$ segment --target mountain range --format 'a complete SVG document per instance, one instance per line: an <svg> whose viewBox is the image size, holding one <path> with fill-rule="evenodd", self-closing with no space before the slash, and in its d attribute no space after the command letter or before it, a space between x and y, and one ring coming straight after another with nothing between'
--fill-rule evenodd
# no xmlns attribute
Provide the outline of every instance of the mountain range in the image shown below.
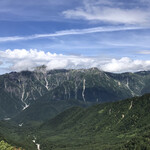
<svg viewBox="0 0 150 150"><path fill-rule="evenodd" d="M66 105L65 102L69 103L73 101L76 103L92 104L99 103L115 101L135 96L139 96L150 92L150 71L145 71L134 73L128 73L116 74L112 73L104 72L96 68L75 70L55 70L47 71L45 66L41 66L32 71L13 72L8 74L1 75L0 78L0 119L8 119L13 117L21 113L26 109L37 105L41 102L41 105L46 105L43 103L48 103L51 105L52 101L58 102L63 100L64 102L63 104ZM53 105L54 108L58 106L57 103L55 106ZM64 110L67 108L65 107L61 109ZM59 109L56 110L60 113Z"/></svg>
<svg viewBox="0 0 150 150"><path fill-rule="evenodd" d="M21 147L26 150L54 150L65 150L69 149L82 150L87 149L92 150L121 149L125 150L140 149L149 149L148 145L150 135L149 118L150 94L145 94L150 92L150 71L143 71L132 73L111 73L102 71L96 68L73 70L67 70L63 69L46 71L46 66L42 66L37 68L33 71L12 72L0 76L0 139L1 143L8 146Z"/></svg>

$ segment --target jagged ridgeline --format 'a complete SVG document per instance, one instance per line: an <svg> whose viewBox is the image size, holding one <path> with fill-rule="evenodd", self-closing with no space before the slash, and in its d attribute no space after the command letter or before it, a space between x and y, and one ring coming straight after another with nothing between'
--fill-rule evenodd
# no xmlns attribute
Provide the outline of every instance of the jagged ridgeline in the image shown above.
<svg viewBox="0 0 150 150"><path fill-rule="evenodd" d="M73 101L84 103L99 103L103 102L114 101L131 97L144 94L145 93L150 92L150 72L127 73L117 74L105 72L101 71L96 68L75 70L53 70L47 71L45 65L37 68L33 71L14 72L0 76L0 118L3 119L3 118L8 119L17 114L21 112L33 104L37 102L54 101L67 101L67 103Z"/></svg>

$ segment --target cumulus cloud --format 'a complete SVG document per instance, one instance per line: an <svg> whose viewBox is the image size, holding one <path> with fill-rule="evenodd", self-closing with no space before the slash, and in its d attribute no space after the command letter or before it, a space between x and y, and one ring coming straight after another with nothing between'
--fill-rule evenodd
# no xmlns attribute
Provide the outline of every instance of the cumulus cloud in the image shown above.
<svg viewBox="0 0 150 150"><path fill-rule="evenodd" d="M146 24L150 21L150 17L149 10L145 9L143 11L142 7L141 9L137 8L136 7L131 9L127 8L122 8L124 7L117 6L117 2L116 1L115 5L110 1L106 1L107 3L102 2L106 5L102 5L102 3L97 3L100 1L98 1L95 6L95 1L90 2L86 0L83 7L78 7L74 9L64 11L63 14L66 18L79 19L83 19L91 21L94 20L113 23L134 24Z"/></svg>
<svg viewBox="0 0 150 150"><path fill-rule="evenodd" d="M66 55L53 53L53 54L49 52L39 51L35 49L33 50L19 49L11 50L9 49L4 51L0 51L0 59L3 60L3 63L5 67L7 66L6 70L12 71L33 70L37 67L42 65L46 65L47 66L47 70L56 69L78 69L85 68L85 69L89 68L96 67L102 70L110 72L126 72L131 71L133 72L143 70L150 70L150 60L133 60L127 57L124 57L120 59L114 59L98 57L88 57L82 56Z"/></svg>
<svg viewBox="0 0 150 150"><path fill-rule="evenodd" d="M133 72L145 70L150 70L150 60L142 61L144 60L133 60L127 57L123 57L123 58L116 60L118 59L113 59L108 63L107 63L101 67L103 68L102 69L109 72Z"/></svg>
<svg viewBox="0 0 150 150"><path fill-rule="evenodd" d="M7 65L10 71L17 71L28 70L32 70L36 67L44 64L45 65L46 65L48 70L53 69L63 69L61 68L69 69L73 68L76 69L83 68L96 67L94 66L100 67L99 65L107 61L102 59L99 60L96 58L80 56L68 55L59 54L47 52L47 53L43 51L39 51L35 49L33 50L19 49L12 50L8 49L9 50L1 51L0 52L0 59L2 59Z"/></svg>

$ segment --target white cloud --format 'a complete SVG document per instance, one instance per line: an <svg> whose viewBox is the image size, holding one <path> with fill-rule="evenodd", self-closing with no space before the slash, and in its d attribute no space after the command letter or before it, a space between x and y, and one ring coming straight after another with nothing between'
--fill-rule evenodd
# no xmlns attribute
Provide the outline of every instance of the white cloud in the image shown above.
<svg viewBox="0 0 150 150"><path fill-rule="evenodd" d="M103 3L106 5L101 5L101 2L100 5L95 5L95 2L93 2L85 1L84 6L82 7L77 7L76 9L68 10L64 11L63 14L66 18L79 19L83 19L91 21L93 20L96 21L100 21L113 23L134 24L140 24L138 25L144 24L144 25L150 22L150 17L149 10L145 9L134 8L132 9L122 8L116 5L118 4L115 4L115 5L112 3ZM113 6L110 5L112 4Z"/></svg>
<svg viewBox="0 0 150 150"><path fill-rule="evenodd" d="M75 35L89 34L91 33L108 32L122 31L131 30L135 30L146 29L147 27L130 26L116 26L118 27L112 26L108 26L110 27L97 27L93 28L79 29L66 30L60 31L54 33L42 34L38 34L27 36L20 36L4 37L0 37L0 42L16 41L21 40L29 40L41 38L56 37L60 36Z"/></svg>
<svg viewBox="0 0 150 150"><path fill-rule="evenodd" d="M32 70L36 67L44 64L45 65L47 66L47 69L59 69L63 68L68 69L74 68L75 69L82 68L86 68L95 67L95 66L99 67L100 64L104 64L104 60L102 59L100 59L100 60L96 58L80 56L68 55L59 54L47 52L47 53L43 51L33 50L18 49L13 50L7 49L9 50L1 51L0 52L0 60L1 58L10 71L17 71L28 70ZM106 60L105 61L106 63Z"/></svg>
<svg viewBox="0 0 150 150"><path fill-rule="evenodd" d="M142 61L144 60L133 60L127 57L124 57L118 60L116 59L112 59L111 62L107 63L106 64L102 66L102 68L104 71L113 72L132 72L146 70L150 70L150 60Z"/></svg>
<svg viewBox="0 0 150 150"><path fill-rule="evenodd" d="M147 61L141 60L133 60L127 57L124 57L120 59L114 59L98 57L88 57L82 56L66 55L47 52L35 50L28 50L30 51L23 49L16 49L14 50L10 50L0 51L0 59L4 61L3 62L4 66L6 67L5 70L13 71L32 70L36 67L42 65L46 65L48 70L53 69L74 69L89 68L96 67L102 70L110 72L126 72L131 71L133 72L143 70L150 70L150 60L145 60Z"/></svg>

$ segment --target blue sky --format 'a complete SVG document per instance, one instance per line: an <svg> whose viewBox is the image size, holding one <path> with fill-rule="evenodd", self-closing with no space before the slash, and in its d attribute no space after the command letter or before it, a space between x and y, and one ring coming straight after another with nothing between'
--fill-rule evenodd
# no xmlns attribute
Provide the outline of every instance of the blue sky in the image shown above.
<svg viewBox="0 0 150 150"><path fill-rule="evenodd" d="M20 71L26 69L32 70L36 66L43 64L49 65L48 69L67 68L80 68L97 67L105 71L118 72L132 71L149 70L150 68L150 12L150 2L147 0L84 0L81 1L77 0L35 0L1 0L0 3L0 74L12 71ZM43 57L39 58L42 51L44 53ZM44 56L48 59L43 62ZM18 52L21 57L17 55ZM126 66L123 64L129 64Z"/></svg>

